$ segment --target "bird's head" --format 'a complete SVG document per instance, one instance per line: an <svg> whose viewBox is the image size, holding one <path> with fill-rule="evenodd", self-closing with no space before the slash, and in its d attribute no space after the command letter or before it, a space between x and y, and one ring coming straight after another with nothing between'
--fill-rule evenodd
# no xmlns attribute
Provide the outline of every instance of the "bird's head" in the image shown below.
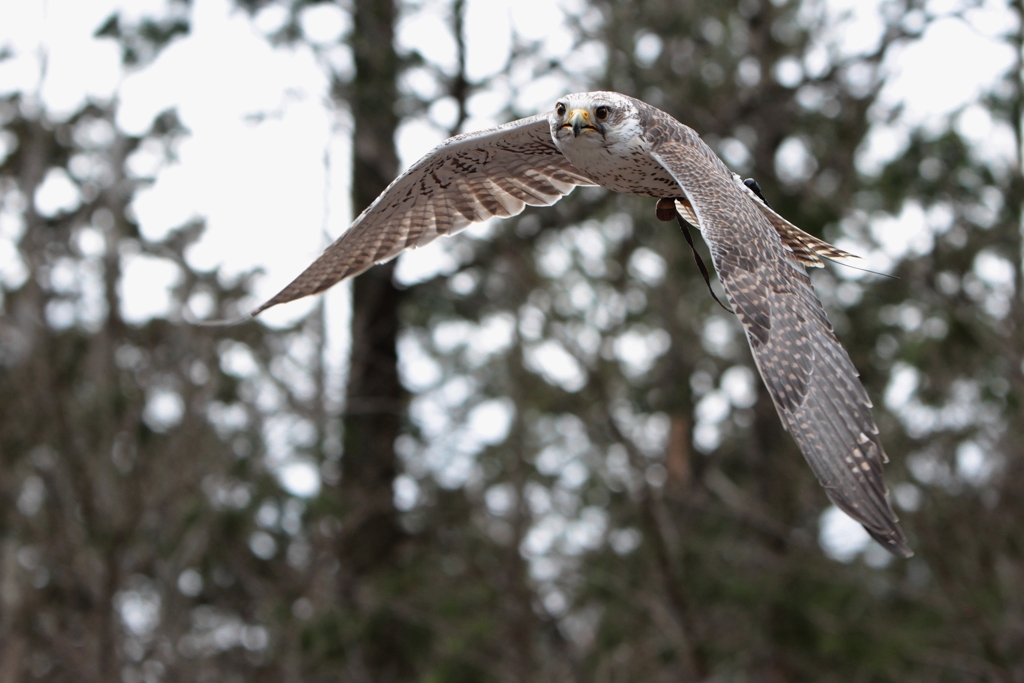
<svg viewBox="0 0 1024 683"><path fill-rule="evenodd" d="M554 139L558 144L576 144L576 140L591 142L588 138L597 139L604 145L609 145L634 135L636 126L639 122L639 112L632 99L618 93L603 91L569 94L558 100L550 117L551 132Z"/></svg>

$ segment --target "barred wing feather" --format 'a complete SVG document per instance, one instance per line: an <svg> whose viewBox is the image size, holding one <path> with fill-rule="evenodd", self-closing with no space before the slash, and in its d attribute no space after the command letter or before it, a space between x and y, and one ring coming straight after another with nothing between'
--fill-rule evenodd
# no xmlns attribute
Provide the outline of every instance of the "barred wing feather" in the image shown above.
<svg viewBox="0 0 1024 683"><path fill-rule="evenodd" d="M554 144L546 114L522 119L487 130L453 137L437 146L392 183L321 256L279 293L251 313L253 317L270 307L324 291L336 283L364 272L375 264L388 261L407 249L426 245L441 235L451 235L473 223L493 218L518 215L527 205L540 206L553 204L577 186L595 184L571 166Z"/></svg>

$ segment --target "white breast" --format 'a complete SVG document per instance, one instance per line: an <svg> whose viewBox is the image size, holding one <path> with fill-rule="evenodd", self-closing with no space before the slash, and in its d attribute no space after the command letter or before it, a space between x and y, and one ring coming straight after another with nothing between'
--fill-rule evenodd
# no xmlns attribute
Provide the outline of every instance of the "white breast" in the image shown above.
<svg viewBox="0 0 1024 683"><path fill-rule="evenodd" d="M562 140L555 140L561 151L574 166L603 187L619 193L657 198L682 196L683 192L668 172L649 155L646 145L638 130L619 130L617 136L610 131L605 137L594 131L588 131L577 137L570 136Z"/></svg>

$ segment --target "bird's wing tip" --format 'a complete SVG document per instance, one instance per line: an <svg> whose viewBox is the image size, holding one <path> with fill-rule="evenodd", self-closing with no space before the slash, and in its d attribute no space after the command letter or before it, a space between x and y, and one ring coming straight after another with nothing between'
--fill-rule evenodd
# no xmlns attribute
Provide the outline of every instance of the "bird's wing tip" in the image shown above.
<svg viewBox="0 0 1024 683"><path fill-rule="evenodd" d="M913 552L907 544L905 539L903 539L893 545L890 550L894 553L905 559L913 558Z"/></svg>
<svg viewBox="0 0 1024 683"><path fill-rule="evenodd" d="M914 556L914 553L910 546L901 529L897 526L894 530L889 530L883 533L876 532L866 527L865 528L874 539L885 549L889 552L901 558L908 559Z"/></svg>
<svg viewBox="0 0 1024 683"><path fill-rule="evenodd" d="M904 559L909 559L915 555L914 551L909 546L905 540L898 540L892 539L883 545L884 548L890 552Z"/></svg>

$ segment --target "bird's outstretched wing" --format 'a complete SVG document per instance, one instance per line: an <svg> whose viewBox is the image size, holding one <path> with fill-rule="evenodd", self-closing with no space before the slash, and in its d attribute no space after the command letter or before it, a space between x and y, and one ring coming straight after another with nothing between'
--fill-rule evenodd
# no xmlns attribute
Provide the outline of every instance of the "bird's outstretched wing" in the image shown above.
<svg viewBox="0 0 1024 683"><path fill-rule="evenodd" d="M341 280L360 274L375 264L390 260L406 249L425 245L441 235L453 234L473 223L495 217L507 217L519 214L526 205L539 206L553 204L576 186L595 184L573 167L552 141L547 115L536 115L483 131L456 136L440 144L396 179L321 256L278 294L252 312L252 317L272 306L324 291Z"/></svg>
<svg viewBox="0 0 1024 683"><path fill-rule="evenodd" d="M651 114L644 128L651 155L675 178L692 207L692 213L710 247L715 267L733 309L743 324L756 364L781 418L832 501L858 522L889 551L905 557L913 555L887 497L881 465L887 460L870 410L872 405L847 354L838 341L802 265L782 241L770 216L761 207L761 201L751 201L743 185L692 130L661 113Z"/></svg>

